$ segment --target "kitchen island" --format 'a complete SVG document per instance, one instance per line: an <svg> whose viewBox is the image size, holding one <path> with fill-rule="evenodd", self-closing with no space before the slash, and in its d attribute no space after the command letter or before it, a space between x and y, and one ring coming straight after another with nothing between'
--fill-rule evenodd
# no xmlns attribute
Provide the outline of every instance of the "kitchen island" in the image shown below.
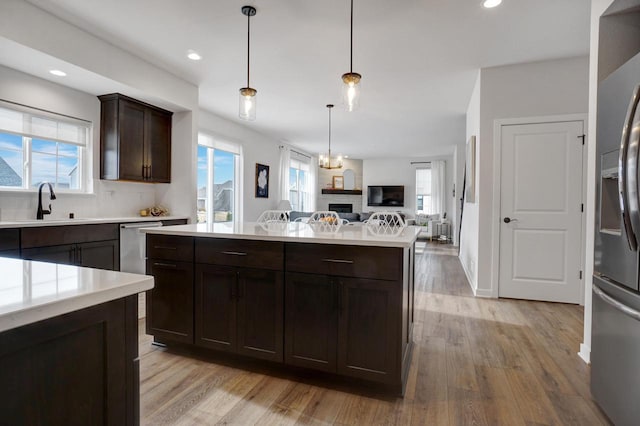
<svg viewBox="0 0 640 426"><path fill-rule="evenodd" d="M153 288L153 278L148 276L0 257L0 360L0 410L4 424L78 424L139 425L139 383L137 317L137 293Z"/></svg>
<svg viewBox="0 0 640 426"><path fill-rule="evenodd" d="M196 224L143 229L147 234L147 273L156 277L156 287L147 294L147 333L153 335L155 342L168 345L190 345L301 368L321 371L343 377L381 384L400 393L404 392L412 351L412 334L414 318L414 244L419 233L418 227L388 228L363 225L343 225L276 222L272 223L213 224Z"/></svg>

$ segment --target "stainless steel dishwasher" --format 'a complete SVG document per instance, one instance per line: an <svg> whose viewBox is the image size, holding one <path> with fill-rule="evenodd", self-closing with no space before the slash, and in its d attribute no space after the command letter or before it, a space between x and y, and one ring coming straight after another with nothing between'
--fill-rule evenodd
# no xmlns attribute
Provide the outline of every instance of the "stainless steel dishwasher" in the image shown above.
<svg viewBox="0 0 640 426"><path fill-rule="evenodd" d="M120 227L120 271L142 274L145 274L146 246L145 241L145 234L139 231L142 228L161 227L163 222L157 222L141 222L121 224ZM140 318L145 317L145 293L139 293L138 316Z"/></svg>

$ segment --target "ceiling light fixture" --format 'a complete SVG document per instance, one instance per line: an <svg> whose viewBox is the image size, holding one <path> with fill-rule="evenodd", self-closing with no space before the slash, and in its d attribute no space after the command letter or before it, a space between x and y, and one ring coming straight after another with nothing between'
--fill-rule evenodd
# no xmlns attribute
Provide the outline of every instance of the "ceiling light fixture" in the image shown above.
<svg viewBox="0 0 640 426"><path fill-rule="evenodd" d="M332 104L325 105L327 106L329 113L329 122L328 143L329 141L328 148L328 156L320 155L319 158L319 167L327 169L337 169L343 167L343 161L341 156L338 156L336 160L335 158L335 162L332 166L331 149L331 109L335 106Z"/></svg>
<svg viewBox="0 0 640 426"><path fill-rule="evenodd" d="M360 88L361 90L360 82L362 77L361 74L353 72L353 0L351 0L351 14L350 37L350 72L346 73L342 75L343 87L343 98L347 111L354 111L359 106Z"/></svg>
<svg viewBox="0 0 640 426"><path fill-rule="evenodd" d="M483 6L486 8L493 8L499 6L502 2L502 0L484 0L483 2Z"/></svg>
<svg viewBox="0 0 640 426"><path fill-rule="evenodd" d="M60 70L54 69L53 69L49 71L50 73L51 74L56 76L63 77L67 75L66 73Z"/></svg>
<svg viewBox="0 0 640 426"><path fill-rule="evenodd" d="M256 15L256 9L251 6L243 6L241 10L244 15L247 16L248 27L247 46L247 85L239 90L240 94L239 103L239 118L248 121L254 121L256 118L256 112L257 90L250 87L249 79L250 75L250 17Z"/></svg>
<svg viewBox="0 0 640 426"><path fill-rule="evenodd" d="M187 55L188 59L195 61L198 61L202 59L202 56L197 52L193 50L188 50Z"/></svg>

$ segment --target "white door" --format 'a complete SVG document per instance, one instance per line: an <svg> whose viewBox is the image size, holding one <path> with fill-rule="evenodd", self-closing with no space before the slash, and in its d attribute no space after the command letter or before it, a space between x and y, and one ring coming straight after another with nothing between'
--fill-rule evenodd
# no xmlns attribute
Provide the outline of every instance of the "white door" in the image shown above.
<svg viewBox="0 0 640 426"><path fill-rule="evenodd" d="M572 303L579 303L581 295L582 197L583 121L514 125L501 126L501 199L499 296L504 297Z"/></svg>

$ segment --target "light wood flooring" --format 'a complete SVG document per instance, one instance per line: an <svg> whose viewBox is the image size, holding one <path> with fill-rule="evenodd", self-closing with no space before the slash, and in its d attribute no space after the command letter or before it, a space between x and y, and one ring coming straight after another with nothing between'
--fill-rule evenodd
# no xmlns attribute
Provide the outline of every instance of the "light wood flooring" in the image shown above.
<svg viewBox="0 0 640 426"><path fill-rule="evenodd" d="M589 368L576 354L582 339L583 310L580 306L503 299L499 300L474 298L466 280L455 251L451 246L428 243L417 259L415 347L405 398L382 395L315 377L300 377L286 371L272 372L267 368L252 368L250 372L231 362L212 362L199 356L187 357L178 351L150 346L151 338L143 334L144 322L140 323L141 383L141 424L146 425L176 424L182 425L236 424L241 425L329 424L350 425L594 425L610 424L591 399L589 388Z"/></svg>

